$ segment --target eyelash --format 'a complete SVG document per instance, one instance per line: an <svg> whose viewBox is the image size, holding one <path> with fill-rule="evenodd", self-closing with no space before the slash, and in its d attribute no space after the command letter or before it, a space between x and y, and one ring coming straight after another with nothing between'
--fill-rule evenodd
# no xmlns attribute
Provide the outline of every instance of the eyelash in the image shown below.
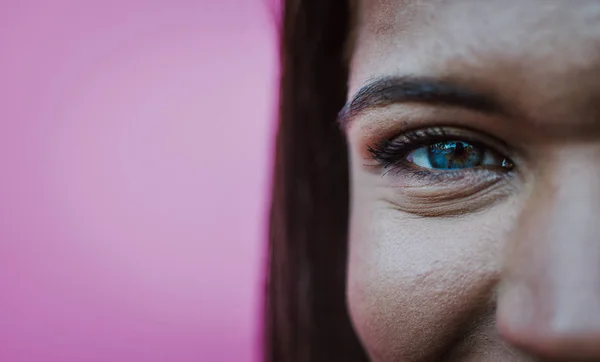
<svg viewBox="0 0 600 362"><path fill-rule="evenodd" d="M410 164L407 160L408 155L412 152L422 147L426 147L438 142L461 140L486 150L490 150L496 153L501 154L491 147L469 135L465 135L464 131L455 133L440 127L430 128L406 132L391 139L385 139L368 147L367 149L372 159L376 161L385 170L384 175L390 172L410 172L411 176L441 179L451 179L465 175L465 173L479 172L483 170L491 171L489 167L484 167L450 170L438 170L426 169ZM495 167L494 172L500 171L506 173L511 171L512 167L499 169ZM506 157L505 158L512 166L512 162Z"/></svg>

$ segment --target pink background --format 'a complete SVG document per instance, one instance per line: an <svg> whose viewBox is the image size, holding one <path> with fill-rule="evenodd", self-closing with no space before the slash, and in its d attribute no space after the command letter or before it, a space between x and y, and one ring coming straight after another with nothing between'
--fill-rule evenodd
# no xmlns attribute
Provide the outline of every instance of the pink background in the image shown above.
<svg viewBox="0 0 600 362"><path fill-rule="evenodd" d="M12 0L0 4L0 362L120 362L257 361L259 354L259 330L269 165L276 84L275 11L265 0L169 0L36 1Z"/></svg>

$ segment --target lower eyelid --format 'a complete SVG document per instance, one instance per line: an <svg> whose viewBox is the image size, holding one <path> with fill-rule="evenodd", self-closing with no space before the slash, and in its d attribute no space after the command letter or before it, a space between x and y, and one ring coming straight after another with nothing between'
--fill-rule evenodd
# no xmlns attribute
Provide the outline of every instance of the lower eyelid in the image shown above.
<svg viewBox="0 0 600 362"><path fill-rule="evenodd" d="M478 192L497 184L502 184L507 185L513 183L510 175L488 169L483 168L479 169L473 169L464 171L432 172L425 170L406 170L402 176L395 177L389 186L399 192L419 195L423 198L436 194L438 198L442 196L449 198L455 198Z"/></svg>
<svg viewBox="0 0 600 362"><path fill-rule="evenodd" d="M420 217L459 217L468 214L486 209L506 199L511 194L513 189L499 178L469 186L461 186L453 187L453 192L448 192L448 187L424 187L422 186L404 187L396 191L400 192L399 199L394 201L388 200L398 211L405 212Z"/></svg>
<svg viewBox="0 0 600 362"><path fill-rule="evenodd" d="M409 188L432 187L444 188L449 189L465 187L476 187L481 184L489 184L498 180L505 180L513 175L513 170L505 170L489 165L472 168L443 170L429 169L406 162L401 162L386 170L381 177L386 178L393 188Z"/></svg>

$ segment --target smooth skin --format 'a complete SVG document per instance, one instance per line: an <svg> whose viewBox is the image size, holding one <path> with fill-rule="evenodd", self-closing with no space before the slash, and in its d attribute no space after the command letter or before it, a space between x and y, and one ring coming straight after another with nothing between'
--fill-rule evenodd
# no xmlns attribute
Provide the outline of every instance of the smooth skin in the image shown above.
<svg viewBox="0 0 600 362"><path fill-rule="evenodd" d="M349 99L353 100L363 87L382 77L440 80L493 98L499 109L485 111L454 103L412 99L370 104L351 114L345 125L349 146L351 169L351 203L348 302L354 326L371 359L377 362L400 361L600 361L600 0L360 0L354 8L356 19L350 47ZM408 131L446 126L456 139L473 138L512 161L510 172L502 168L452 171L452 179L441 175L446 170L430 170L414 164L399 169L379 167L368 150L373 144Z"/></svg>

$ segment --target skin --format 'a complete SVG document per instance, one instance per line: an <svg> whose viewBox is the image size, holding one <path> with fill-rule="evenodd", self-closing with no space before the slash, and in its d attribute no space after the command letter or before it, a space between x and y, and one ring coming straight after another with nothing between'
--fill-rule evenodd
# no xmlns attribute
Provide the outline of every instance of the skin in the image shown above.
<svg viewBox="0 0 600 362"><path fill-rule="evenodd" d="M507 111L493 114L459 107L421 102L402 102L363 109L346 122L351 168L351 203L348 302L354 327L372 361L600 361L600 115L600 1L532 0L364 0L357 4L350 63L349 100L369 81L385 76L420 76L448 80L492 95ZM369 155L368 146L412 129L422 129L435 126L448 126L460 133L464 129L515 164L512 172L491 171L458 178L452 182L428 177L412 177L405 169L386 173Z"/></svg>

